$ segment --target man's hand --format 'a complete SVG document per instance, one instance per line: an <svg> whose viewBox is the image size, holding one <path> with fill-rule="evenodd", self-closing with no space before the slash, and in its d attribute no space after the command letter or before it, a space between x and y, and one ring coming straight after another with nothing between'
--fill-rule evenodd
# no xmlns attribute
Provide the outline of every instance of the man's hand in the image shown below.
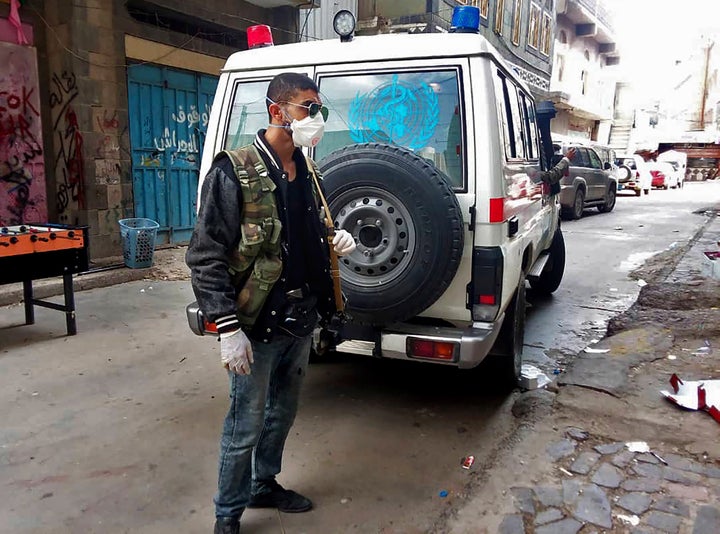
<svg viewBox="0 0 720 534"><path fill-rule="evenodd" d="M251 343L244 332L240 329L233 332L224 333L220 334L221 352L221 360L225 368L239 375L249 375L251 372L251 364L254 362Z"/></svg>
<svg viewBox="0 0 720 534"><path fill-rule="evenodd" d="M345 255L351 253L355 250L356 246L354 239L350 233L343 229L340 229L335 232L332 243L334 247L335 252L339 255Z"/></svg>
<svg viewBox="0 0 720 534"><path fill-rule="evenodd" d="M565 154L564 158L565 157L572 161L576 153L576 149L575 147L571 147Z"/></svg>

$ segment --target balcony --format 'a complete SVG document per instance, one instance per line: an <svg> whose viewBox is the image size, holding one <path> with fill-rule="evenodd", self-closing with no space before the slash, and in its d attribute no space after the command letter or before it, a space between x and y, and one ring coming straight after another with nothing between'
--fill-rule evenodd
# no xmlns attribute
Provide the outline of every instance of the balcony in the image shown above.
<svg viewBox="0 0 720 534"><path fill-rule="evenodd" d="M603 0L557 0L557 13L568 18L576 26L576 35L593 37L601 47L601 53L612 55L615 51L615 41L612 16L606 7Z"/></svg>

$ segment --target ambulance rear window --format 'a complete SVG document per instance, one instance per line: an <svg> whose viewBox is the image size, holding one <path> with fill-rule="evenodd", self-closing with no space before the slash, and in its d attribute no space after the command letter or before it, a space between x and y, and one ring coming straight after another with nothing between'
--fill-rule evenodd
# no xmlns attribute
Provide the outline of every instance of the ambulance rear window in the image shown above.
<svg viewBox="0 0 720 534"><path fill-rule="evenodd" d="M464 188L463 171L464 148L459 86L459 72L456 68L439 70L386 72L379 73L358 73L322 76L318 82L323 102L330 110L323 139L315 150L315 160L319 161L328 154L342 147L353 144L374 142L399 145L409 149L432 162L449 177L450 184L456 189Z"/></svg>

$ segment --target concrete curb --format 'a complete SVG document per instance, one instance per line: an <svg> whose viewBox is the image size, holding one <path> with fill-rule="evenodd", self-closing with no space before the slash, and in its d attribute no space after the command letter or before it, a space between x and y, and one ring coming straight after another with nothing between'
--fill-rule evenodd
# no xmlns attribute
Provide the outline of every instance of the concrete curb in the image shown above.
<svg viewBox="0 0 720 534"><path fill-rule="evenodd" d="M73 285L75 292L109 286L127 282L141 280L150 276L151 268L143 269L131 269L124 267L110 270L105 269L98 272L88 272L73 276ZM64 294L62 278L52 278L33 281L33 291L36 298L43 299ZM5 306L17 304L21 304L23 300L23 289L22 282L0 286L0 306Z"/></svg>
<svg viewBox="0 0 720 534"><path fill-rule="evenodd" d="M122 257L107 258L98 262L93 270L73 276L73 287L76 292L110 286L117 284L146 279L180 279L180 265L184 270L182 274L190 274L184 263L184 255L185 247L175 246L155 250L153 258L153 264L150 268L132 269L124 266ZM33 287L35 298L44 299L63 294L63 282L61 277L33 280ZM0 306L21 304L23 300L23 290L22 283L0 285Z"/></svg>

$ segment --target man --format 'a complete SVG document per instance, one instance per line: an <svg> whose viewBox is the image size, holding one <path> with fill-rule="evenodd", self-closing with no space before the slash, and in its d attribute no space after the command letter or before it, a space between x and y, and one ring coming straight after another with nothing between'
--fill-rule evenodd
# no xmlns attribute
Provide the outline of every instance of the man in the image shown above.
<svg viewBox="0 0 720 534"><path fill-rule="evenodd" d="M570 147L561 160L551 169L547 171L542 171L534 176L535 180L539 179L550 186L556 184L566 175L570 165L571 160L574 158L576 151L575 147ZM556 155L560 155L560 149L559 145L553 145L556 151Z"/></svg>
<svg viewBox="0 0 720 534"><path fill-rule="evenodd" d="M217 155L203 184L197 221L186 255L194 291L200 307L209 321L216 323L220 337L221 362L229 372L231 404L225 420L220 445L218 490L214 500L216 511L215 534L238 534L240 517L246 507L272 507L284 512L303 512L312 509L312 502L300 494L283 488L274 478L279 474L285 441L296 414L301 383L307 369L312 333L320 314L327 321L336 313L325 229L318 200L320 193L314 180L315 166L298 147L316 145L324 131L323 109L316 84L304 74L284 73L274 77L267 90L268 129L259 131L252 145ZM332 242L337 254L350 254L355 248L354 238L345 230L337 230Z"/></svg>

